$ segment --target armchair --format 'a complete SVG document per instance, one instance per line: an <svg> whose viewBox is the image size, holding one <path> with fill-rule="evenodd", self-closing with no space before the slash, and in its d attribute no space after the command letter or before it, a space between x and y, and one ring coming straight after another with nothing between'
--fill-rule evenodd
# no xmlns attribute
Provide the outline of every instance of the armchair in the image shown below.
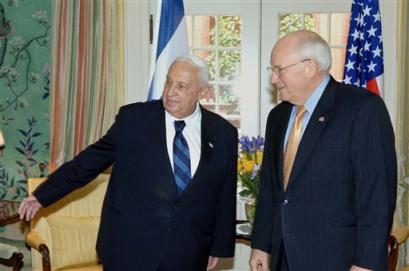
<svg viewBox="0 0 409 271"><path fill-rule="evenodd" d="M99 264L95 249L102 205L110 174L102 173L94 180L82 188L78 189L46 208L42 208L34 219L30 223L30 230L26 237L26 244L32 248L32 265L33 271L75 270L90 271L102 270L102 265ZM30 178L28 181L28 192L31 194L39 184L46 180L44 178Z"/></svg>
<svg viewBox="0 0 409 271"><path fill-rule="evenodd" d="M402 226L397 228L397 229L393 231L389 239L389 246L388 267L388 271L409 271L409 266L402 267L401 269L396 269L399 253L399 246L405 242L409 237L409 226Z"/></svg>

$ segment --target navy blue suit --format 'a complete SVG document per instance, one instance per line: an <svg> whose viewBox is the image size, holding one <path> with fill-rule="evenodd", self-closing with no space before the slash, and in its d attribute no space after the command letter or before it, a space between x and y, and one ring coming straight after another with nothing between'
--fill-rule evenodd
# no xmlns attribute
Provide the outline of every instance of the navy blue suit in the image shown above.
<svg viewBox="0 0 409 271"><path fill-rule="evenodd" d="M66 194L90 181L99 173L114 162L113 170L104 201L97 244L97 251L105 268L111 270L141 270L145 271L164 270L193 271L206 269L208 256L225 257L232 257L234 253L236 196L237 130L221 117L202 108L202 126L201 156L197 170L186 189L178 195L166 144L165 111L161 101L128 105L121 108L114 124L103 138L94 144L89 146L71 161L61 166L34 194L45 207Z"/></svg>
<svg viewBox="0 0 409 271"><path fill-rule="evenodd" d="M387 270L387 242L395 206L397 182L397 170L393 130L387 110L381 98L363 89L339 83L331 78L311 117L300 143L286 191L283 190L283 159L284 139L292 107L290 103L284 102L275 107L269 114L266 130L266 142L262 167L260 198L258 202L252 241L252 247L271 253L271 271L277 270L278 256L283 244L290 271L348 271L351 266L355 265L378 271Z"/></svg>

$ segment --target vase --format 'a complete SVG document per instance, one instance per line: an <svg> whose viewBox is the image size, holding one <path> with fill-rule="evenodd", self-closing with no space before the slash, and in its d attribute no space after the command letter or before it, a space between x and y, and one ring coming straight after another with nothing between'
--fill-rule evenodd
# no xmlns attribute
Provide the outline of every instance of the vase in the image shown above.
<svg viewBox="0 0 409 271"><path fill-rule="evenodd" d="M249 222L251 227L253 227L254 220L256 208L256 202L254 200L250 200L250 201L245 202L245 211L246 217Z"/></svg>

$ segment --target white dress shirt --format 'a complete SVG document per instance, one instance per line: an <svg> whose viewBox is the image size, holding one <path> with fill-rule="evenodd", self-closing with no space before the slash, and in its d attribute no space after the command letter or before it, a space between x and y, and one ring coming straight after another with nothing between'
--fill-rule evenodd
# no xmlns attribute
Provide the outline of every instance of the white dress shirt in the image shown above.
<svg viewBox="0 0 409 271"><path fill-rule="evenodd" d="M175 133L174 121L179 120L184 120L186 124L185 128L183 130L183 134L188 144L191 163L191 177L193 178L194 174L196 171L199 163L201 152L201 111L198 102L195 111L189 116L185 118L179 119L173 116L165 110L166 135L168 155L171 162L172 168L174 171L173 156L173 144Z"/></svg>

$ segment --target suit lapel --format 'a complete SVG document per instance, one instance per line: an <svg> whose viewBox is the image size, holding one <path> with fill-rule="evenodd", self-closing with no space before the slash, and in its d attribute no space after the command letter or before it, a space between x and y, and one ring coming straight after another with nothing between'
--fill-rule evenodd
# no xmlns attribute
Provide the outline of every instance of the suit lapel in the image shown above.
<svg viewBox="0 0 409 271"><path fill-rule="evenodd" d="M277 167L278 165L277 171L275 171L279 173L279 177L278 179L280 187L283 189L283 170L284 150L285 136L289 120L291 113L292 106L290 103L286 103L280 118L279 119L278 128L277 126L277 131L280 131L278 136L277 141L280 144L277 144L278 148L275 151L277 154L276 158L278 162Z"/></svg>
<svg viewBox="0 0 409 271"><path fill-rule="evenodd" d="M198 166L191 180L180 196L182 196L188 192L194 184L195 184L199 181L204 178L208 171L208 164L211 158L213 150L213 145L214 143L210 136L211 130L211 123L208 114L207 110L203 109L200 105L201 115L201 152L199 161Z"/></svg>
<svg viewBox="0 0 409 271"><path fill-rule="evenodd" d="M305 130L297 151L296 157L293 166L288 186L290 186L296 177L307 160L309 155L317 143L317 140L329 121L330 121L333 110L335 98L335 93L336 85L335 80L331 78L318 103L311 117Z"/></svg>
<svg viewBox="0 0 409 271"><path fill-rule="evenodd" d="M171 186L173 186L172 191L172 195L173 193L176 198L178 193L172 167L171 162L167 147L166 129L165 116L165 110L161 101L160 102L159 109L154 111L151 115L148 116L149 120L148 121L150 128L152 132L149 134L153 137L151 142L155 142L155 145L159 153L157 157L160 158L156 163L158 168L164 168L164 178L172 182Z"/></svg>

